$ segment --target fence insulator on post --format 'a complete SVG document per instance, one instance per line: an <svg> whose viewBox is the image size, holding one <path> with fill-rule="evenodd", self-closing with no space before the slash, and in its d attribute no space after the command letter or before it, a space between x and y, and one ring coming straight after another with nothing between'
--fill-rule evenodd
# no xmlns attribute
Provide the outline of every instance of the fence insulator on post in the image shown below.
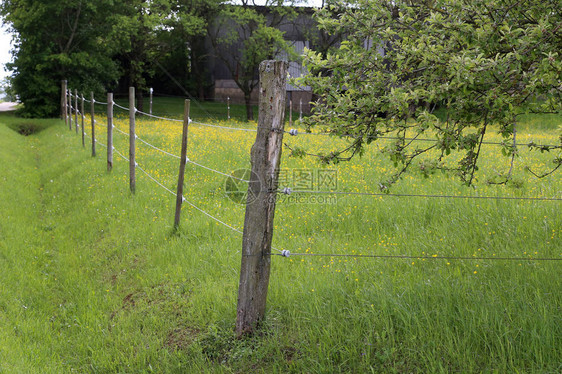
<svg viewBox="0 0 562 374"><path fill-rule="evenodd" d="M178 180L177 189L176 208L175 212L174 227L176 230L179 226L181 215L181 209L183 201L183 192L185 169L186 164L187 160L187 140L189 123L190 109L190 100L185 100L184 109L184 114L182 135L181 152Z"/></svg>
<svg viewBox="0 0 562 374"><path fill-rule="evenodd" d="M78 133L78 126L79 128L78 119L78 93L76 89L75 88L74 97L74 101L75 119L75 128L77 135Z"/></svg>
<svg viewBox="0 0 562 374"><path fill-rule="evenodd" d="M64 119L65 123L65 126L68 125L67 110L67 94L66 96L67 88L67 81L62 79L61 84L61 119Z"/></svg>
<svg viewBox="0 0 562 374"><path fill-rule="evenodd" d="M229 120L231 119L230 110L230 97L227 97L227 119Z"/></svg>
<svg viewBox="0 0 562 374"><path fill-rule="evenodd" d="M149 93L150 91L150 95L149 110L149 114L152 114L153 104L153 88L150 88Z"/></svg>
<svg viewBox="0 0 562 374"><path fill-rule="evenodd" d="M107 170L111 172L113 165L113 94L108 92L107 101Z"/></svg>
<svg viewBox="0 0 562 374"><path fill-rule="evenodd" d="M291 93L291 97L289 101L289 124L291 128L293 124L292 114L293 110L292 109L293 102L292 101L292 95Z"/></svg>
<svg viewBox="0 0 562 374"><path fill-rule="evenodd" d="M287 63L282 61L265 61L260 64L259 111L257 137L251 151L251 159L252 169L248 191L243 236L241 270L238 297L236 327L237 336L252 334L257 325L264 319L270 270L271 256L271 245L273 234L273 224L275 209L276 195L284 129L284 116L286 105L286 92L285 88L287 72Z"/></svg>
<svg viewBox="0 0 562 374"><path fill-rule="evenodd" d="M92 148L92 157L96 157L96 150L95 129L95 105L94 94L92 91L90 94L91 100L90 98L91 103L90 107L91 121L91 128Z"/></svg>
<svg viewBox="0 0 562 374"><path fill-rule="evenodd" d="M81 95L81 118L82 136L82 144L85 149L85 128L84 124L85 120L84 103L85 102L84 97L85 96Z"/></svg>
<svg viewBox="0 0 562 374"><path fill-rule="evenodd" d="M136 172L135 149L135 110L136 112L135 103L135 87L129 87L129 163L130 185L130 190L134 195L136 188Z"/></svg>

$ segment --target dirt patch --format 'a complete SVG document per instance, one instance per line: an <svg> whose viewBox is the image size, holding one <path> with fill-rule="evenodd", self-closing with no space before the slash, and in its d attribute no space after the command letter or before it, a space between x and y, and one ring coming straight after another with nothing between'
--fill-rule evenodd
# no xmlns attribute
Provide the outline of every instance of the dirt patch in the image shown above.
<svg viewBox="0 0 562 374"><path fill-rule="evenodd" d="M29 136L39 132L40 131L44 129L44 128L32 123L19 123L13 125L14 130L18 132L20 134L25 136Z"/></svg>
<svg viewBox="0 0 562 374"><path fill-rule="evenodd" d="M175 329L169 332L165 341L164 345L170 349L175 350L182 350L186 349L189 345L193 343L200 333L198 329L190 327L184 327Z"/></svg>

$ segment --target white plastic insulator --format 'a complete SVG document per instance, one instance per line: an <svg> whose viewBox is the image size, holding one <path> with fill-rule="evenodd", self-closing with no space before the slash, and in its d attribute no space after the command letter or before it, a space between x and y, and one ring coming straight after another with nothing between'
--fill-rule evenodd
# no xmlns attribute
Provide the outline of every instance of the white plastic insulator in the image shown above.
<svg viewBox="0 0 562 374"><path fill-rule="evenodd" d="M186 158L186 163L189 163L190 161L190 160L187 156Z"/></svg>
<svg viewBox="0 0 562 374"><path fill-rule="evenodd" d="M281 256L282 255L284 257L289 257L290 255L290 251L288 250L282 250Z"/></svg>
<svg viewBox="0 0 562 374"><path fill-rule="evenodd" d="M292 189L288 187L285 187L282 191L283 194L290 195L292 193Z"/></svg>
<svg viewBox="0 0 562 374"><path fill-rule="evenodd" d="M186 200L186 198L182 196L182 202L185 202Z"/></svg>
<svg viewBox="0 0 562 374"><path fill-rule="evenodd" d="M291 129L289 132L290 135L294 136L298 135L298 130L296 129Z"/></svg>

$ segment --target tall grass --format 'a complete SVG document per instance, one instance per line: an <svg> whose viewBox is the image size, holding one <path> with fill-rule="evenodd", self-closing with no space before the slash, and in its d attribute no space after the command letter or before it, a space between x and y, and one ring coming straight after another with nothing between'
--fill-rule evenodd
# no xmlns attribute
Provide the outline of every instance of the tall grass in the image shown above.
<svg viewBox="0 0 562 374"><path fill-rule="evenodd" d="M558 261L531 261L534 257L562 259L562 219L559 201L487 200L346 196L324 201L280 199L276 209L274 247L298 253L420 256L412 259L292 256L273 256L267 316L258 336L237 341L233 334L240 261L241 237L185 204L180 232L172 230L174 198L139 172L136 195L128 193L128 164L116 156L114 171L106 173L102 147L95 159L82 149L80 137L56 120L48 128L27 138L0 124L0 324L0 373L278 372L376 372L496 372L551 373L561 371L562 262ZM462 188L453 175L436 175L426 180L418 173L409 174L392 192L401 193L491 196L562 197L562 179L559 173L538 181L523 168L548 168L550 155L521 151L514 177L520 182L509 186L487 186L486 177L510 165L499 156L499 148L486 147L477 189ZM226 173L247 166L254 134L190 125L188 158ZM186 199L236 228L242 228L244 208L226 197L223 177L190 165L186 177ZM393 166L372 149L362 158L337 167L337 191L375 192L377 183ZM179 155L180 123L139 120L137 128L141 138ZM138 143L138 164L173 190L178 161ZM311 160L290 158L286 151L282 162L287 186L302 182L295 177L300 171L316 173L324 167ZM286 143L327 150L338 143L338 139L302 137L287 138ZM530 125L524 139L556 142L555 126L537 130ZM519 261L421 259L430 256L519 257ZM126 155L127 138L116 134L115 147ZM14 123L20 120L4 116L1 123ZM125 117L115 123L125 130ZM249 127L253 124L228 122L232 125Z"/></svg>

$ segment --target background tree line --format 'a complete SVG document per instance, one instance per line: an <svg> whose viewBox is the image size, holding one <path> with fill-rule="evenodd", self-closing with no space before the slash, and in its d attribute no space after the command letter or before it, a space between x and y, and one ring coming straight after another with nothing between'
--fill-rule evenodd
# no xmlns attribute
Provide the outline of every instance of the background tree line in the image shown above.
<svg viewBox="0 0 562 374"><path fill-rule="evenodd" d="M258 64L265 59L272 58L282 50L288 51L289 47L277 27L282 20L293 19L297 13L289 7L293 2L278 0L268 1L265 6L272 17L259 11L253 2L243 1L235 6L224 0L127 0L123 1L101 0L93 2L82 0L6 0L1 4L0 13L14 35L14 61L7 67L14 73L10 79L11 90L24 105L19 114L30 117L51 117L59 114L60 80L67 79L72 87L83 92L95 91L96 95L130 86L137 87L139 109L143 106L142 95L151 87L170 94L189 95L202 99L208 95L209 87L207 59L211 53L226 64L228 68L240 72L232 75L240 89L248 96L257 84L255 77ZM213 48L209 50L205 37L210 37ZM235 53L235 58L225 57L224 53Z"/></svg>

